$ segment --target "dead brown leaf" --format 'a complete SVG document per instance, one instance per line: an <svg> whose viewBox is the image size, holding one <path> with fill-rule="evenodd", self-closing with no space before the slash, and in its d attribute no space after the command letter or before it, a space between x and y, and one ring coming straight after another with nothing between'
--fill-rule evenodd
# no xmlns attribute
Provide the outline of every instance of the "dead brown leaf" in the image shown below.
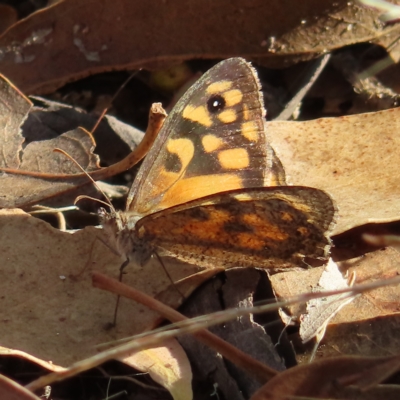
<svg viewBox="0 0 400 400"><path fill-rule="evenodd" d="M400 367L400 356L391 356L379 358L341 357L320 360L310 364L298 366L287 370L273 378L262 388L252 396L250 400L280 400L296 396L325 399L353 399L384 398L380 396L369 397L367 387L363 380L366 376L370 377L371 371L374 375L374 382L386 379L389 373L394 373ZM387 390L382 386L381 395L385 393L385 399L393 399L398 398L400 391L398 386L392 387ZM379 393L380 386L373 391L375 396Z"/></svg>
<svg viewBox="0 0 400 400"><path fill-rule="evenodd" d="M120 305L118 325L116 329L106 331L106 326L112 321L115 304L115 296L92 288L91 275L93 269L118 279L120 266L123 260L113 254L106 244L107 240L102 230L91 227L72 234L55 229L46 223L30 216L19 210L1 210L0 215L0 236L2 240L2 250L0 254L0 291L3 297L0 317L3 322L0 326L3 347L21 350L45 360L49 360L59 365L67 365L97 352L95 346L99 344L135 334L150 328L160 319L158 314L123 298ZM174 282L198 272L198 267L172 263L165 259L165 265L169 273L170 278L157 261L153 260L144 267L129 266L124 277L125 282L153 296L163 292L165 297L172 298L171 306L176 307L181 301L181 297L165 295L171 284L170 276ZM176 288L169 289L175 294Z"/></svg>
<svg viewBox="0 0 400 400"><path fill-rule="evenodd" d="M61 1L18 22L0 38L0 49L4 55L0 63L0 70L27 93L51 91L69 81L100 72L119 69L152 68L194 58L226 58L236 55L262 60L265 65L286 66L290 62L307 59L348 44L368 41L397 29L396 25L385 27L377 23L378 11L360 6L356 2L319 0L306 0L293 9L291 2L273 1L253 0L245 5L240 1L225 0L217 2L194 1L188 6L186 1L178 0L151 4L147 1L120 1L116 3L110 0ZM179 17L179 24L170 23Z"/></svg>
<svg viewBox="0 0 400 400"><path fill-rule="evenodd" d="M16 9L9 5L5 4L0 4L0 35L4 32L15 23L18 19L18 17Z"/></svg>

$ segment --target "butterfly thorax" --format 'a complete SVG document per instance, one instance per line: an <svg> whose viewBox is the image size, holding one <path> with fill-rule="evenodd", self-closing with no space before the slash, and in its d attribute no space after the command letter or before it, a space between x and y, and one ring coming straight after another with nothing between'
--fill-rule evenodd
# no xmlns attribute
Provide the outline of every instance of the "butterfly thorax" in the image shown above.
<svg viewBox="0 0 400 400"><path fill-rule="evenodd" d="M136 223L141 217L128 212L112 212L108 213L103 208L100 212L103 228L111 242L108 243L112 250L121 256L137 265L142 266L148 261L154 251L153 245L138 236L136 229Z"/></svg>

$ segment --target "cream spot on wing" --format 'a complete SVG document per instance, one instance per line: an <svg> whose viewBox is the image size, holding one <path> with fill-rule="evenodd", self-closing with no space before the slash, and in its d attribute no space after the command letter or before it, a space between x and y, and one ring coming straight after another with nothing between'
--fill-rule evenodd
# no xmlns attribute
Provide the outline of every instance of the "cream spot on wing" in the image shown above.
<svg viewBox="0 0 400 400"><path fill-rule="evenodd" d="M202 139L202 144L205 151L205 152L210 153L220 148L224 143L221 139L214 135L208 134L209 135L205 135Z"/></svg>
<svg viewBox="0 0 400 400"><path fill-rule="evenodd" d="M241 194L237 194L233 195L234 198L239 201L245 201L254 200L254 198L248 193L239 193Z"/></svg>
<svg viewBox="0 0 400 400"><path fill-rule="evenodd" d="M222 81L211 83L206 90L207 94L214 94L223 92L227 90L231 87L233 83L230 81L226 81L222 80Z"/></svg>
<svg viewBox="0 0 400 400"><path fill-rule="evenodd" d="M219 120L224 123L231 123L237 120L237 115L235 111L231 109L227 109L227 110L221 112L218 116Z"/></svg>
<svg viewBox="0 0 400 400"><path fill-rule="evenodd" d="M185 119L188 119L192 121L197 122L204 126L209 127L212 125L212 121L209 113L205 107L203 106L194 107L190 105L187 105L184 109L182 114Z"/></svg>
<svg viewBox="0 0 400 400"><path fill-rule="evenodd" d="M234 90L229 90L224 93L223 96L225 100L227 106L230 107L235 105L241 102L243 97L243 95L241 91L237 89L232 89Z"/></svg>
<svg viewBox="0 0 400 400"><path fill-rule="evenodd" d="M227 169L240 169L248 167L250 163L248 152L245 149L239 148L234 149L224 150L218 153L218 159L222 168Z"/></svg>
<svg viewBox="0 0 400 400"><path fill-rule="evenodd" d="M252 121L247 121L249 122L244 122L242 125L242 135L247 139L253 142L257 142L259 138L259 129L256 124Z"/></svg>

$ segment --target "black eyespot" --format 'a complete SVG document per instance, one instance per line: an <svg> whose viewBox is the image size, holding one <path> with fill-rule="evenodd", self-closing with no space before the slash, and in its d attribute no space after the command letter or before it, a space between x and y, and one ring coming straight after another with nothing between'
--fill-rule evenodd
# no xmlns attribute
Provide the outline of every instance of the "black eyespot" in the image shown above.
<svg viewBox="0 0 400 400"><path fill-rule="evenodd" d="M209 112L211 113L215 113L225 108L226 103L224 98L220 95L212 95L207 102L207 107Z"/></svg>

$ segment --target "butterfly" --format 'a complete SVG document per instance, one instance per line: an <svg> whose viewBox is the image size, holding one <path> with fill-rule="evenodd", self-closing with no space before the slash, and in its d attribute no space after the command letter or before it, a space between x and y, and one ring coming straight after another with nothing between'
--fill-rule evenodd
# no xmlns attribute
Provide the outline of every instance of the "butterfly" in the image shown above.
<svg viewBox="0 0 400 400"><path fill-rule="evenodd" d="M128 195L126 211L103 214L103 225L113 238L115 250L137 265L144 265L155 252L203 267L253 267L274 270L306 266L304 258L327 260L330 246L329 233L333 225L336 210L333 201L327 193L315 188L286 186L283 169L268 141L262 92L255 69L242 58L232 58L221 62L209 70L188 90L171 111L141 166Z"/></svg>

